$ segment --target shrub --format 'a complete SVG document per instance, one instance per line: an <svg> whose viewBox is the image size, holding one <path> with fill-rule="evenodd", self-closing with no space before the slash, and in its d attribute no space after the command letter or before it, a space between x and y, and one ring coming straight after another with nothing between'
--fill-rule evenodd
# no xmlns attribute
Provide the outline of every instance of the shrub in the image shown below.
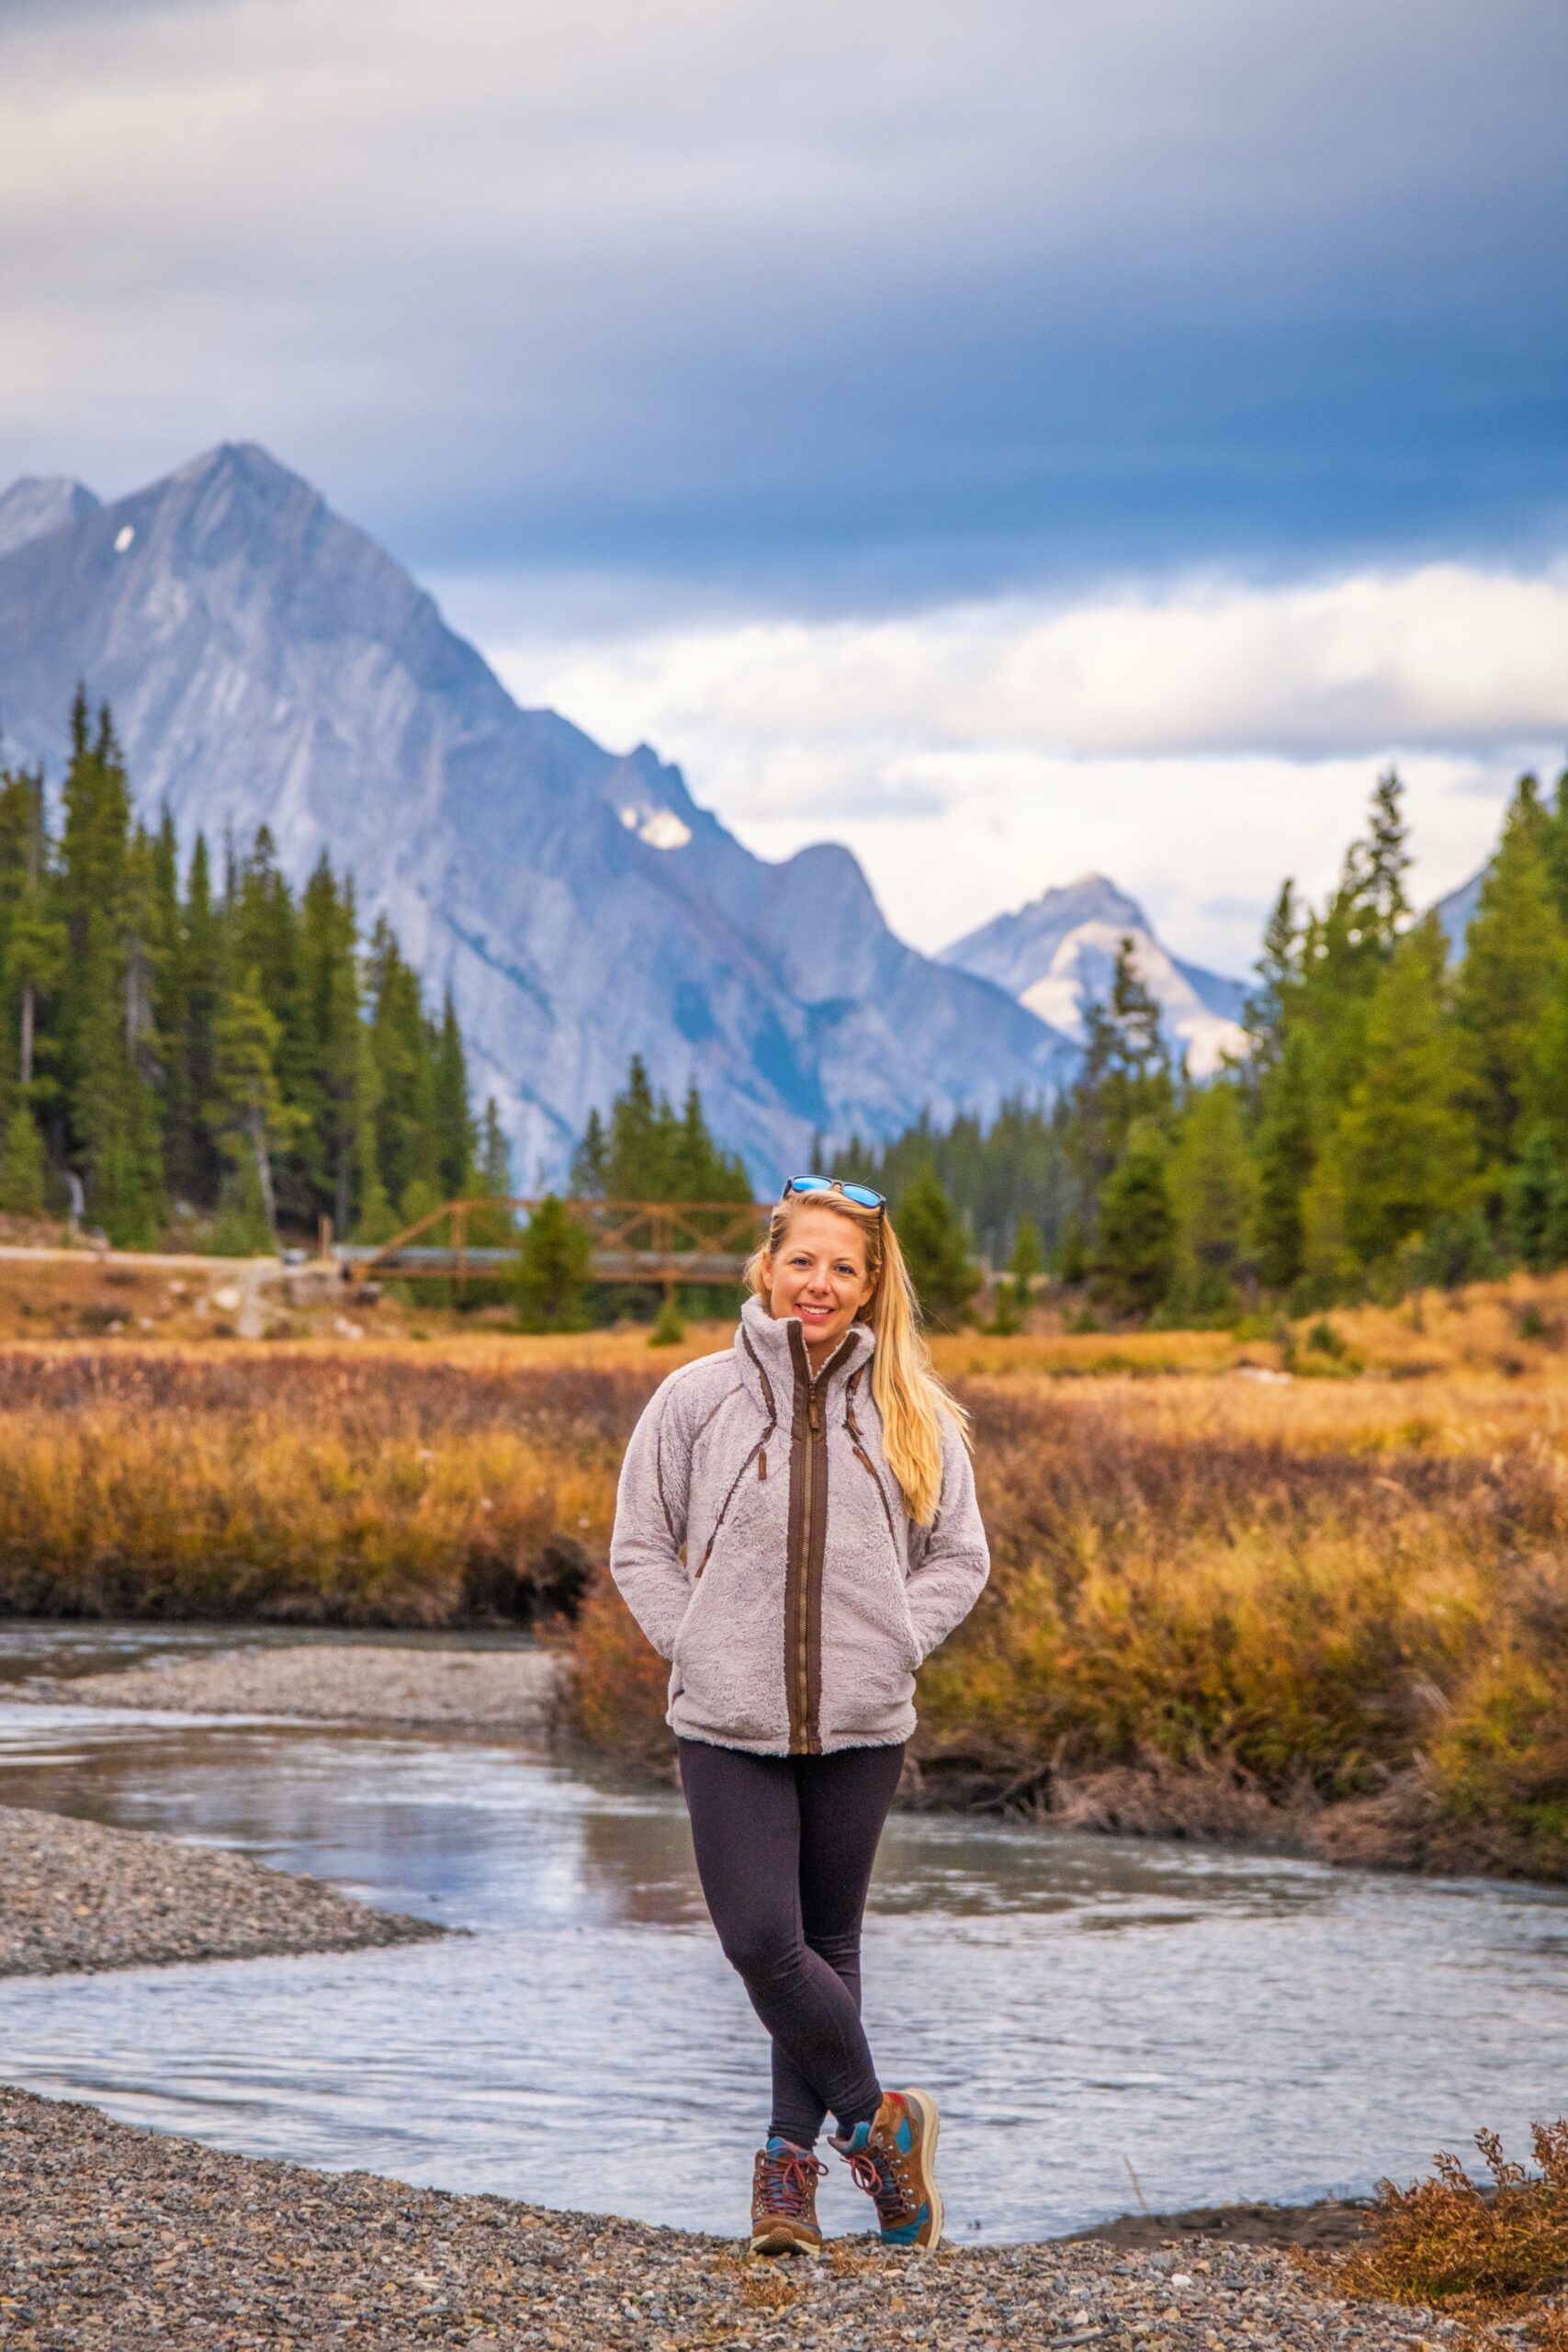
<svg viewBox="0 0 1568 2352"><path fill-rule="evenodd" d="M1351 2252L1338 2276L1353 2291L1401 2302L1456 2304L1473 2318L1500 2318L1568 2283L1568 2120L1535 2125L1532 2135L1538 2175L1505 2158L1499 2136L1485 2130L1474 2135L1492 2183L1483 2192L1451 2153L1434 2158L1435 2177L1404 2188L1382 2181L1369 2242ZM1551 2341L1567 2341L1558 2314Z"/></svg>
<svg viewBox="0 0 1568 2352"><path fill-rule="evenodd" d="M570 1215L562 1201L553 1194L546 1197L532 1212L520 1246L516 1280L520 1328L532 1332L581 1329L585 1322L584 1295L592 1247L592 1238L585 1226Z"/></svg>

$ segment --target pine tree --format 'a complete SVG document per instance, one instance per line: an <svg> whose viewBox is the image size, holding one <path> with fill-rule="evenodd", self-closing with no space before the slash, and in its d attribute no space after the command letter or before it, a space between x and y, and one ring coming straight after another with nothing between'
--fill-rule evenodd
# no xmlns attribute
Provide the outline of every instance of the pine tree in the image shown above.
<svg viewBox="0 0 1568 2352"><path fill-rule="evenodd" d="M590 1234L555 1194L548 1195L532 1210L520 1247L516 1283L521 1328L535 1331L581 1329L585 1319L583 1299L592 1245Z"/></svg>
<svg viewBox="0 0 1568 2352"><path fill-rule="evenodd" d="M300 901L298 934L299 998L303 1042L297 1080L297 1106L310 1121L312 1141L305 1159L313 1181L307 1213L330 1217L337 1233L348 1231L355 1209L357 1174L364 1153L371 1145L372 1058L364 1021L355 907L351 885L339 882L323 854L308 878Z"/></svg>
<svg viewBox="0 0 1568 2352"><path fill-rule="evenodd" d="M1130 936L1120 941L1109 1003L1090 1002L1085 1009L1086 1048L1081 1072L1074 1091L1067 1148L1077 1173L1084 1206L1090 1215L1101 1187L1123 1154L1131 1131L1142 1121L1168 1121L1175 1105L1175 1085L1159 1023L1159 1007L1137 972L1134 942Z"/></svg>
<svg viewBox="0 0 1568 2352"><path fill-rule="evenodd" d="M632 1055L626 1086L612 1106L604 1169L604 1188L609 1198L626 1200L651 1200L664 1197L664 1170L660 1164L658 1120L652 1089L641 1056Z"/></svg>
<svg viewBox="0 0 1568 2352"><path fill-rule="evenodd" d="M192 1106L192 1123L176 1130L181 1157L174 1181L194 1203L209 1207L217 1202L224 1167L206 1114L215 1086L215 1032L223 985L225 954L221 916L213 899L209 854L204 835L197 832L187 867L180 923L179 985L184 1011L184 1035L169 1040L167 1051L179 1058L181 1103Z"/></svg>
<svg viewBox="0 0 1568 2352"><path fill-rule="evenodd" d="M436 1040L434 1085L440 1164L440 1181L445 1199L468 1197L474 1186L478 1137L469 1096L466 1056L450 989L445 993L442 1018Z"/></svg>
<svg viewBox="0 0 1568 2352"><path fill-rule="evenodd" d="M1122 1155L1106 1182L1100 1197L1098 1236L1091 1269L1097 1292L1118 1313L1146 1316L1162 1303L1170 1286L1176 1264L1176 1229L1169 1186L1170 1143L1161 1122L1146 1117L1131 1129Z"/></svg>
<svg viewBox="0 0 1568 2352"><path fill-rule="evenodd" d="M258 1204L268 1239L276 1238L277 1208L273 1166L275 1153L288 1143L298 1114L286 1106L276 1076L276 1059L282 1037L281 1023L263 999L261 972L254 964L243 969L224 992L215 1030L215 1091L208 1112L209 1121L235 1175L235 1201Z"/></svg>
<svg viewBox="0 0 1568 2352"><path fill-rule="evenodd" d="M1038 1228L1030 1215L1024 1214L1018 1218L1010 1268L1013 1282L1014 1303L1021 1315L1027 1312L1032 1301L1033 1284L1044 1269L1044 1258Z"/></svg>
<svg viewBox="0 0 1568 2352"><path fill-rule="evenodd" d="M980 1271L970 1259L962 1227L934 1168L929 1162L919 1170L897 1204L896 1229L908 1271L926 1318L939 1329L955 1329L967 1317L970 1303L980 1285Z"/></svg>
<svg viewBox="0 0 1568 2352"><path fill-rule="evenodd" d="M1301 1278L1304 1263L1303 1201L1316 1159L1313 1095L1310 1082L1308 1041L1302 1029L1287 1027L1279 1057L1265 1081L1255 1145L1257 1164L1256 1241L1259 1279L1268 1289L1287 1290Z"/></svg>
<svg viewBox="0 0 1568 2352"><path fill-rule="evenodd" d="M1525 1088L1522 1148L1508 1190L1508 1222L1520 1254L1532 1268L1544 1269L1568 1261L1568 961L1565 957L1540 1027Z"/></svg>
<svg viewBox="0 0 1568 2352"><path fill-rule="evenodd" d="M1568 1261L1568 1156L1551 1127L1543 1121L1529 1129L1521 1160L1513 1172L1508 1195L1509 1226L1513 1240L1527 1266L1542 1272Z"/></svg>
<svg viewBox="0 0 1568 2352"><path fill-rule="evenodd" d="M154 988L152 854L144 836L132 837L129 783L107 708L92 732L80 691L72 713L72 757L63 789L65 818L60 868L61 899L68 942L61 1005L70 1145L85 1179L89 1207L115 1242L143 1247L154 1238L164 1215L161 1143L154 1084L158 1075L152 1014Z"/></svg>
<svg viewBox="0 0 1568 2352"><path fill-rule="evenodd" d="M1254 1223L1256 1176L1237 1091L1233 1084L1218 1082L1194 1092L1186 1108L1168 1174L1176 1226L1176 1280L1182 1303L1192 1312L1206 1316L1230 1308L1249 1272L1249 1243Z"/></svg>
<svg viewBox="0 0 1568 2352"><path fill-rule="evenodd" d="M1547 857L1550 820L1540 805L1535 778L1522 777L1506 820L1500 845L1484 878L1456 990L1456 1012L1462 1034L1465 1073L1484 1162L1498 1168L1514 1158L1520 1141L1525 1099L1540 1030L1568 950Z"/></svg>
<svg viewBox="0 0 1568 2352"><path fill-rule="evenodd" d="M417 976L406 961L384 916L375 925L370 946L371 1045L377 1081L376 1122L378 1167L386 1195L407 1224L441 1201L441 1163L436 1115L435 1037L424 1012Z"/></svg>
<svg viewBox="0 0 1568 2352"><path fill-rule="evenodd" d="M5 1128L0 1147L0 1211L22 1217L39 1217L44 1209L47 1170L43 1143L33 1114L27 1101L18 1095Z"/></svg>
<svg viewBox="0 0 1568 2352"><path fill-rule="evenodd" d="M1301 984L1302 929L1293 880L1288 877L1282 884L1265 927L1261 951L1254 968L1258 983L1246 1001L1243 1022L1253 1042L1248 1074L1255 1083L1274 1071L1283 1055L1287 1021Z"/></svg>
<svg viewBox="0 0 1568 2352"><path fill-rule="evenodd" d="M570 1187L572 1196L580 1198L603 1198L606 1194L609 1146L603 1120L597 1107L590 1110L583 1134L573 1154L570 1177Z"/></svg>
<svg viewBox="0 0 1568 2352"><path fill-rule="evenodd" d="M1032 1218L1025 1215L1019 1216L1010 1268L1010 1283L997 1283L994 1329L1002 1335L1021 1331L1032 1300L1032 1284L1043 1268L1043 1257L1038 1230Z"/></svg>
<svg viewBox="0 0 1568 2352"><path fill-rule="evenodd" d="M481 1198L500 1202L512 1198L513 1190L511 1151L494 1096L487 1099L479 1132L477 1190ZM469 1240L477 1247L503 1247L512 1239L514 1229L513 1214L505 1207L495 1207L477 1212L468 1222Z"/></svg>
<svg viewBox="0 0 1568 2352"><path fill-rule="evenodd" d="M4 1031L0 1035L0 1065L12 1087L33 1107L50 1101L57 1091L42 1067L51 1058L52 1040L48 1034L48 1015L63 977L66 930L57 910L47 827L42 769L0 779L0 995L4 1007Z"/></svg>
<svg viewBox="0 0 1568 2352"><path fill-rule="evenodd" d="M1364 1069L1341 1118L1337 1157L1344 1188L1343 1232L1348 1246L1366 1266L1387 1261L1407 1237L1424 1232L1439 1215L1461 1204L1476 1159L1474 1130L1461 1103L1461 1076L1447 1015L1446 943L1435 913L1399 944L1368 1011Z"/></svg>
<svg viewBox="0 0 1568 2352"><path fill-rule="evenodd" d="M1554 901L1560 922L1568 933L1568 765L1557 778L1552 808L1544 831L1543 848Z"/></svg>

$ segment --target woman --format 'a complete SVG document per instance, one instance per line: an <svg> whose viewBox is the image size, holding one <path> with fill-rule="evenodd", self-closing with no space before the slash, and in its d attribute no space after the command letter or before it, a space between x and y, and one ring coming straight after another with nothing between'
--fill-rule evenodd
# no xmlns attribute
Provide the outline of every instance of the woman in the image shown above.
<svg viewBox="0 0 1568 2352"><path fill-rule="evenodd" d="M829 2142L875 2203L884 2244L934 2249L943 2222L934 2168L939 2111L927 2091L882 2091L860 2018L860 1931L872 1864L913 1727L915 1670L967 1613L987 1578L989 1557L976 1502L964 1415L938 1382L919 1331L913 1291L883 1197L863 1187L813 1175L790 1180L748 1273L750 1290L732 1350L686 1364L663 1382L639 1420L624 1463L612 1548L612 1574L644 1634L671 1666L670 1707L703 1890L721 1940L773 2041L773 2118L753 2170L752 2250L819 2252L814 2145L829 2109L839 2127Z"/></svg>

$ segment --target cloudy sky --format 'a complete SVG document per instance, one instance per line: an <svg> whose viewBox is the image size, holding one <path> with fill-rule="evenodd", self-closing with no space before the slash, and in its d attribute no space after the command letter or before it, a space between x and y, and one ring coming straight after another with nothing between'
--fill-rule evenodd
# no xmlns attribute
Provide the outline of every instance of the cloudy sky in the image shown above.
<svg viewBox="0 0 1568 2352"><path fill-rule="evenodd" d="M410 562L526 700L549 700L616 745L649 739L748 841L773 855L829 832L860 852L894 922L926 945L1092 865L1140 894L1175 948L1240 969L1282 871L1321 888L1382 763L1407 774L1426 887L1447 888L1476 863L1518 764L1560 760L1568 734L1568 164L1561 126L1568 15L1557 0L0 0L0 473L69 471L113 495L225 437L260 439Z"/></svg>

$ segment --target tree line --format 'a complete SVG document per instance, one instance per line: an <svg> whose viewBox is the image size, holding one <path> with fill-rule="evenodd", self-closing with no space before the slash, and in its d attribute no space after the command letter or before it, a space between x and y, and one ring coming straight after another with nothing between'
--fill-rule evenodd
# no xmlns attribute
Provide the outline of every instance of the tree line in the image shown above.
<svg viewBox="0 0 1568 2352"><path fill-rule="evenodd" d="M183 866L168 812L154 829L138 820L111 715L77 694L56 828L40 769L0 768L0 1209L24 1216L73 1206L120 1247L150 1247L168 1238L231 1252L270 1248L283 1231L312 1236L325 1216L339 1233L378 1241L450 1196L512 1190L507 1150L493 1102L473 1118L463 1042L449 997L435 1018L384 918L362 937L352 883L322 858L299 891L289 887L265 827L243 849L225 844L220 875L199 832Z"/></svg>
<svg viewBox="0 0 1568 2352"><path fill-rule="evenodd" d="M1085 1057L1076 1086L1054 1106L1010 1104L988 1127L963 1118L942 1131L924 1123L880 1148L852 1138L833 1165L932 1215L933 1187L954 1206L959 1230L999 1266L1043 1240L1057 1275L1122 1315L1173 1320L1224 1318L1268 1298L1298 1308L1491 1275L1517 1261L1540 1271L1568 1261L1568 771L1549 800L1533 775L1519 778L1458 961L1434 911L1416 921L1407 897L1408 833L1397 775L1378 780L1364 832L1348 849L1337 888L1314 909L1286 881L1270 912L1247 1014L1252 1051L1205 1084L1191 1083L1163 1041L1157 1010L1123 941L1108 1001L1087 1007ZM948 1264L946 1291L978 1288L978 1273Z"/></svg>

